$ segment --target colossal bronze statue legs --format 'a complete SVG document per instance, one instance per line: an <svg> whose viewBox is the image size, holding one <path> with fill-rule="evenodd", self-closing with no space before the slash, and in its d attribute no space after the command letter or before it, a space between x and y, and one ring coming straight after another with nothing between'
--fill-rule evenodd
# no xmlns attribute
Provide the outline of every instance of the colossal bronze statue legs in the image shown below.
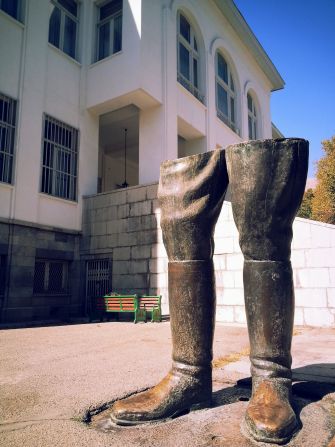
<svg viewBox="0 0 335 447"><path fill-rule="evenodd" d="M232 203L234 219L239 231L240 244L245 260L243 273L246 311L251 350L250 354L252 378L252 397L245 416L245 427L255 440L266 442L283 443L289 439L297 428L297 420L291 405L291 345L294 309L294 296L290 255L290 247L292 236L292 223L302 198L306 179L308 159L308 142L299 139L254 141L231 146L226 149L226 156L231 188Z"/></svg>
<svg viewBox="0 0 335 447"><path fill-rule="evenodd" d="M115 403L112 409L111 419L119 425L132 425L167 418L190 409L210 405L212 389L212 348L215 314L215 286L212 257L213 253L213 232L223 201L228 182L224 154L221 150L162 163L159 190L159 197L161 209L161 224L164 243L169 259L168 281L169 289L169 301L173 350L172 355L172 368L166 377L155 387L147 391Z"/></svg>

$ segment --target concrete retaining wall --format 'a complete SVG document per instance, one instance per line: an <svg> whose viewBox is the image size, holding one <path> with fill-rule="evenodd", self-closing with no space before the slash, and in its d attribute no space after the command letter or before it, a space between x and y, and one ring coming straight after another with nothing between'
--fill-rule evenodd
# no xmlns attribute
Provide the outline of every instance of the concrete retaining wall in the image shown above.
<svg viewBox="0 0 335 447"><path fill-rule="evenodd" d="M167 259L159 226L160 212L157 200L157 183L88 197L84 199L82 255L93 255L100 256L105 253L113 258L113 289L121 292L129 290L145 293L159 293L163 295L163 311L168 314ZM322 326L333 326L335 322L335 226L298 218L294 222L294 237L292 245L292 260L296 298L295 324L299 325ZM216 273L217 299L217 321L245 324L242 272L243 259L238 242L238 234L232 216L231 204L225 201L216 227L214 260Z"/></svg>

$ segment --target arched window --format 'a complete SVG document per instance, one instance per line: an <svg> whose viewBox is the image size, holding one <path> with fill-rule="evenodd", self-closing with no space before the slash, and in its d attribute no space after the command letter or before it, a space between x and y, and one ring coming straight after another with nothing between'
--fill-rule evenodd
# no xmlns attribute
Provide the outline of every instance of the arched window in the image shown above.
<svg viewBox="0 0 335 447"><path fill-rule="evenodd" d="M217 116L236 133L240 133L239 132L236 126L236 98L234 80L229 66L224 57L218 52L216 54L216 102Z"/></svg>
<svg viewBox="0 0 335 447"><path fill-rule="evenodd" d="M178 13L178 45L177 49L178 55L178 82L182 85L203 103L204 98L199 89L199 49L197 39L194 31L191 25L182 13Z"/></svg>
<svg viewBox="0 0 335 447"><path fill-rule="evenodd" d="M248 135L250 140L254 140L258 138L257 131L257 115L255 103L250 93L247 94L248 112Z"/></svg>

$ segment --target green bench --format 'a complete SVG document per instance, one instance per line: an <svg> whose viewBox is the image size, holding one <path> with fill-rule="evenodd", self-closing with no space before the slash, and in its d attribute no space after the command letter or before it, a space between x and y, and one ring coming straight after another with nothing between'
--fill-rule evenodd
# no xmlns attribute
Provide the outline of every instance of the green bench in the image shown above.
<svg viewBox="0 0 335 447"><path fill-rule="evenodd" d="M138 299L139 301L139 307L140 309L145 311L145 318L147 313L150 313L151 317L151 322L161 322L162 317L161 308L161 295L140 295Z"/></svg>
<svg viewBox="0 0 335 447"><path fill-rule="evenodd" d="M97 297L95 304L96 310L101 320L106 313L134 313L134 323L141 322L141 321L146 322L147 318L147 313L150 313L151 317L151 322L161 322L161 296L129 294L128 295L114 294L108 294L103 297Z"/></svg>

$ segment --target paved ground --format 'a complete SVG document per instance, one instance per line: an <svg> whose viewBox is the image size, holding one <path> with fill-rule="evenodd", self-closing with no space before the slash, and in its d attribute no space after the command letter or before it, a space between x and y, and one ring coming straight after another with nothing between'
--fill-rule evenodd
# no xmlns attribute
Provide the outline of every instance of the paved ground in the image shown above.
<svg viewBox="0 0 335 447"><path fill-rule="evenodd" d="M245 438L241 433L240 426L250 393L248 343L246 328L217 325L214 346L214 408L194 412L167 422L130 428L113 427L105 431L97 430L103 414L93 417L93 424L89 425L82 422L84 416L107 403L138 390L154 385L169 370L171 342L169 323L151 324L137 324L121 322L108 322L62 326L0 330L0 447L7 447L109 447L148 446L169 447L203 447L207 446L240 447L263 446ZM335 329L318 329L307 328L296 330L293 340L294 393L296 410L303 424L302 430L287 446L294 447L335 447L335 396Z"/></svg>

